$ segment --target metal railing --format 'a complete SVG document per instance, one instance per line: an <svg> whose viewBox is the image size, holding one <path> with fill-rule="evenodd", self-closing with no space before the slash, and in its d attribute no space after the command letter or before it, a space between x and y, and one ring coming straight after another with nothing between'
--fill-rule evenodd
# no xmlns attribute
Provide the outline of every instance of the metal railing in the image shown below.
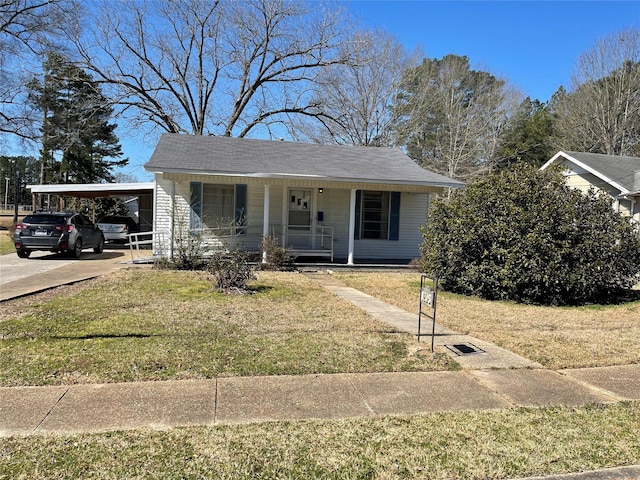
<svg viewBox="0 0 640 480"><path fill-rule="evenodd" d="M332 226L319 225L314 227L306 225L273 225L271 228L271 235L278 240L279 244L283 247L290 253L297 256L318 256L329 257L331 262L333 262L334 254L334 238Z"/></svg>
<svg viewBox="0 0 640 480"><path fill-rule="evenodd" d="M145 263L156 258L167 258L170 254L170 235L165 231L146 231L133 233L128 235L128 245L130 249L132 263Z"/></svg>

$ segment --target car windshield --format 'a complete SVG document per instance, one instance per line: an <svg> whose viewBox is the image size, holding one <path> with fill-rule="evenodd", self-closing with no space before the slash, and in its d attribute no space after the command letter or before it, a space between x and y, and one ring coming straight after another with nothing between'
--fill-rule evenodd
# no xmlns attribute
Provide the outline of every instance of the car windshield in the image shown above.
<svg viewBox="0 0 640 480"><path fill-rule="evenodd" d="M66 223L67 217L58 215L37 214L35 215L29 215L24 218L23 223L36 224L51 224L62 225Z"/></svg>

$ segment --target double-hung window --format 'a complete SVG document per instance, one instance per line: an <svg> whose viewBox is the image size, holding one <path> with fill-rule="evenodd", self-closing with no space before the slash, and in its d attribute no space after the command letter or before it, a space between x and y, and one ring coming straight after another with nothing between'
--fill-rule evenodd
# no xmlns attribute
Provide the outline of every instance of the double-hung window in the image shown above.
<svg viewBox="0 0 640 480"><path fill-rule="evenodd" d="M366 239L388 239L389 213L389 192L363 191L362 196L362 211L361 238Z"/></svg>
<svg viewBox="0 0 640 480"><path fill-rule="evenodd" d="M247 185L215 184L196 182L190 182L190 225L193 230L208 229L215 229L219 234L224 235L239 233L237 227L246 225L246 207Z"/></svg>
<svg viewBox="0 0 640 480"><path fill-rule="evenodd" d="M358 190L356 193L356 218L355 239L373 239L397 241L399 236L400 200L401 192L375 191Z"/></svg>

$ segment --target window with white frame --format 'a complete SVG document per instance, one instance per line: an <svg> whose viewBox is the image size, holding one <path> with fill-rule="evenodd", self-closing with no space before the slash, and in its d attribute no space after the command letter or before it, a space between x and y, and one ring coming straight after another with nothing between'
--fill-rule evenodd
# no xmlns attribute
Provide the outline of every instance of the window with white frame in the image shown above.
<svg viewBox="0 0 640 480"><path fill-rule="evenodd" d="M234 204L235 200L234 191L234 185L205 184L202 185L202 228L216 229L225 228L234 226Z"/></svg>
<svg viewBox="0 0 640 480"><path fill-rule="evenodd" d="M389 230L389 221L390 197L389 192L373 191L362 191L361 238L362 239L387 239Z"/></svg>

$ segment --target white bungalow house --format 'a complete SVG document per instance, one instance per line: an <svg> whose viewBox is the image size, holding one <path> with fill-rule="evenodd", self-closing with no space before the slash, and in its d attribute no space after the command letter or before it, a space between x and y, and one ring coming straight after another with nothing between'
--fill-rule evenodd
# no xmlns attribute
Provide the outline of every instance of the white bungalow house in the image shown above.
<svg viewBox="0 0 640 480"><path fill-rule="evenodd" d="M560 151L540 168L544 170L552 165L560 165L564 167L567 184L586 193L591 188L605 193L611 197L613 208L618 212L630 218L636 222L640 222L640 157L619 156L578 152L566 152Z"/></svg>
<svg viewBox="0 0 640 480"><path fill-rule="evenodd" d="M154 174L154 230L175 235L181 225L200 233L211 241L223 240L233 247L258 252L263 237L272 236L282 245L299 257L322 257L331 261L361 262L408 261L419 256L420 235L419 226L426 222L430 196L452 188L462 188L462 183L424 169L398 149L308 144L290 142L172 134L162 135L145 169Z"/></svg>

